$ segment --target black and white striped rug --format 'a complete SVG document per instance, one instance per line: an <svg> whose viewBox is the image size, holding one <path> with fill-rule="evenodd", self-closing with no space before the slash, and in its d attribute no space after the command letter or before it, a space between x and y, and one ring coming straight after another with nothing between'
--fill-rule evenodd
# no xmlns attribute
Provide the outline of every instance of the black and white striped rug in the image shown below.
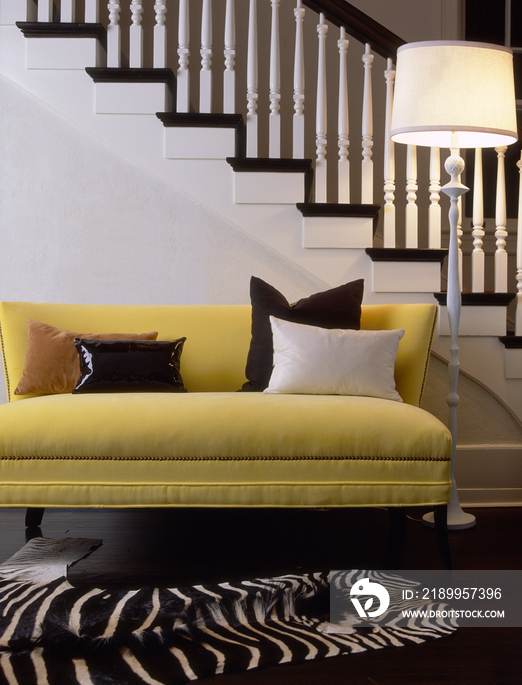
<svg viewBox="0 0 522 685"><path fill-rule="evenodd" d="M353 654L369 650L416 644L451 634L456 628L425 622L405 628L353 628L344 633L331 633L328 621L329 573L293 575L208 586L199 585L181 589L147 587L133 591L75 588L67 581L67 567L101 546L101 540L35 538L0 566L0 685L175 685L222 673L245 672L252 669Z"/></svg>

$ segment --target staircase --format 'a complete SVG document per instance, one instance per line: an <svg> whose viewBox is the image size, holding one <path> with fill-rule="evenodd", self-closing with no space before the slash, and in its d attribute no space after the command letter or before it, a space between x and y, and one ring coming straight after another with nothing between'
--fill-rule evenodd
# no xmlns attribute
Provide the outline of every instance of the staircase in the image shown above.
<svg viewBox="0 0 522 685"><path fill-rule="evenodd" d="M440 206L440 151L394 150L386 135L393 98L393 58L402 40L342 0L279 2L227 2L175 3L155 2L153 11L142 2L85 0L79 17L74 14L76 2L62 0L57 7L47 0L0 0L0 74L154 175L277 256L280 262L320 289L358 278L365 278L365 302L433 302L435 294L440 306L439 326L433 346L437 361L449 359L449 334L445 304L446 208ZM460 331L460 364L469 387L466 413L489 412L489 402L500 408L497 420L509 423L508 438L469 440L461 447L463 471L456 479L470 491L461 502L513 504L522 500L522 323L518 323L515 290L522 292L522 271L508 267L508 258L517 262L516 236L506 234L501 210L495 233L496 292L464 292ZM475 271L484 254L479 239L481 227L473 217L473 236L461 231L464 290L468 272ZM490 454L506 475L489 489ZM406 167L405 196L397 200L396 168ZM363 95L355 114L348 116L348 94L359 88ZM224 36L223 69L211 44L220 30ZM374 114L385 110L384 135L373 136ZM360 163L348 131L362 130ZM347 69L348 41L362 67ZM372 83L372 72L378 63L384 65L382 83ZM293 76L293 91L284 102L289 68ZM314 87L305 90L304 70L312 71ZM336 64L333 83L327 77L326 64ZM467 436L485 419L475 415ZM262 87L270 107L262 111Z"/></svg>

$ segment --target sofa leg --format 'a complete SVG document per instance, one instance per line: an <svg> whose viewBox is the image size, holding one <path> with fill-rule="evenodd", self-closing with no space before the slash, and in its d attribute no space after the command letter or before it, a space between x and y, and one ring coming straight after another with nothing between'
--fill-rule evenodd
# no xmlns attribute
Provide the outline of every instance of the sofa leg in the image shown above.
<svg viewBox="0 0 522 685"><path fill-rule="evenodd" d="M26 528L35 528L39 527L42 521L45 509L43 508L27 508L26 513L25 520L25 524Z"/></svg>
<svg viewBox="0 0 522 685"><path fill-rule="evenodd" d="M447 526L447 505L439 505L434 508L434 516L435 532L440 555L445 569L450 570L452 569L451 557L448 539Z"/></svg>
<svg viewBox="0 0 522 685"><path fill-rule="evenodd" d="M384 567L388 570L400 569L400 565L404 542L406 537L407 523L406 510L400 507L391 507L387 509L391 524L391 529L388 537L384 554Z"/></svg>

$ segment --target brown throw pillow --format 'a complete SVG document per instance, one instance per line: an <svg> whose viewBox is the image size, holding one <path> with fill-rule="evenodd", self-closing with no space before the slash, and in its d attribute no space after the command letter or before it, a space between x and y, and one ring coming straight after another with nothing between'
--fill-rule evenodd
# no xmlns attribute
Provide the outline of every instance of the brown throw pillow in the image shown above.
<svg viewBox="0 0 522 685"><path fill-rule="evenodd" d="M100 334L80 334L57 328L47 324L32 320L28 320L28 345L23 375L15 391L15 395L32 394L48 394L71 393L80 377L80 365L79 358L74 342L75 338L110 340L156 340L158 333L154 332L139 334L120 333Z"/></svg>
<svg viewBox="0 0 522 685"><path fill-rule="evenodd" d="M245 392L261 392L268 386L273 367L273 343L270 316L290 322L315 326L327 329L352 329L356 330L360 329L361 307L365 282L361 279L322 292L316 293L293 304L289 304L286 298L272 286L259 278L252 276L250 284L250 292L252 308L252 336L246 364L246 375L247 381L240 389Z"/></svg>

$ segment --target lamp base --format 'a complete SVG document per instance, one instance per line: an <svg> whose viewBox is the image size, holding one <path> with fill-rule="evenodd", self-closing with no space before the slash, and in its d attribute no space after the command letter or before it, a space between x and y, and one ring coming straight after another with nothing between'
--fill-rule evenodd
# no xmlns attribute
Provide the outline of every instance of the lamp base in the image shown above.
<svg viewBox="0 0 522 685"><path fill-rule="evenodd" d="M456 506L448 505L447 522L447 530L461 530L474 527L476 523L476 517L473 515L465 512L460 508L460 504ZM434 513L430 512L423 516L423 524L434 529L435 524L434 521Z"/></svg>

